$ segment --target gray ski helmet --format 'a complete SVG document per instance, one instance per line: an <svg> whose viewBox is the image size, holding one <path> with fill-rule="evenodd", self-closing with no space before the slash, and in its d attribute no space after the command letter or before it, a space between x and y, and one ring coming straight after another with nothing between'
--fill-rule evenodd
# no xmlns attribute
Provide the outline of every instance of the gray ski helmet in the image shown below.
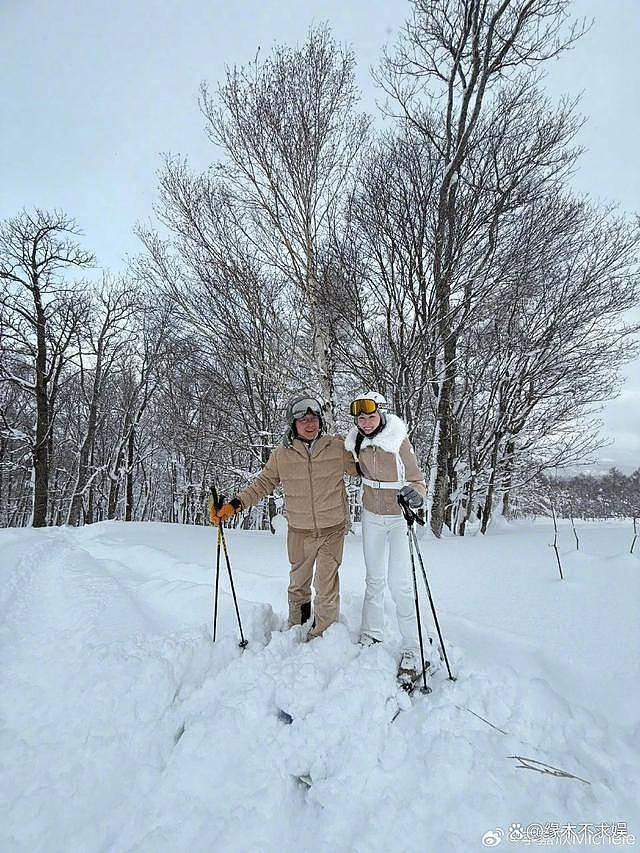
<svg viewBox="0 0 640 853"><path fill-rule="evenodd" d="M295 421L303 416L309 411L318 416L320 423L320 433L322 433L325 427L323 415L323 407L321 402L315 394L307 390L303 390L290 398L286 408L287 432L285 436L285 444L290 445L293 439L297 438L297 432L295 428Z"/></svg>
<svg viewBox="0 0 640 853"><path fill-rule="evenodd" d="M323 419L323 407L321 402L316 395L309 391L303 390L291 398L287 405L287 421L290 426L293 426L294 421L302 417L309 411L318 416L321 422L321 426L324 426Z"/></svg>

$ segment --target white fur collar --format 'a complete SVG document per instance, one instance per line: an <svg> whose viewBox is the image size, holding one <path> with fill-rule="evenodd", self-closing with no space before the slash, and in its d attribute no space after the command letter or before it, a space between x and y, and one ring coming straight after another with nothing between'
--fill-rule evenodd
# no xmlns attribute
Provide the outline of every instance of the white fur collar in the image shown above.
<svg viewBox="0 0 640 853"><path fill-rule="evenodd" d="M407 438L407 431L406 426L403 420L394 414L386 414L387 423L385 427L376 435L372 438L364 438L361 445L361 450L368 446L375 446L392 453L398 453L405 438ZM355 444L358 433L358 429L355 425L348 433L345 439L345 448L349 451L353 452L355 448Z"/></svg>

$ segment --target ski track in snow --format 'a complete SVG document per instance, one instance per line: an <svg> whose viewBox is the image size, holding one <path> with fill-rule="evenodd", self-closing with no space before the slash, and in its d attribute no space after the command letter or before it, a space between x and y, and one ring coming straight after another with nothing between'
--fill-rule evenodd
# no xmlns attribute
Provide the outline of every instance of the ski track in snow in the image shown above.
<svg viewBox="0 0 640 853"><path fill-rule="evenodd" d="M575 702L588 672L594 681L606 675L610 702L638 703L637 662L626 685L613 653L619 645L623 663L637 659L637 584L623 591L618 614L607 611L610 577L595 581L610 562L627 582L639 566L613 548L604 556L567 554L567 585L561 592L553 582L552 554L538 552L539 584L526 572L527 550L512 556L517 543L535 539L526 529L473 542L443 541L443 570L435 573L434 591L457 680L450 683L442 666L431 676L432 694L410 698L397 689L394 677L399 638L364 650L355 644L362 587L359 538L349 537L343 573L343 620L314 643L301 643L300 629L285 630L286 562L283 538L241 533L229 537L248 649L238 649L234 614L223 570L218 644L210 639L212 531L167 525L121 525L110 523L79 529L0 532L2 652L0 849L5 853L67 853L71 851L264 853L360 851L480 851L483 832L515 823L627 821L638 836L640 732L637 713L612 722L607 713ZM537 759L589 780L590 784L516 768L515 754ZM631 631L629 652L613 638L610 647L599 648L620 619ZM573 635L558 600L576 596ZM476 587L464 561L478 559ZM590 582L600 605L588 611ZM290 726L277 717L281 708L294 718ZM302 774L312 777L311 788L296 780ZM436 547L422 543L432 563ZM514 583L514 559L524 575ZM595 662L579 660L584 647ZM496 588L506 585L498 608ZM591 634L603 620L608 630Z"/></svg>

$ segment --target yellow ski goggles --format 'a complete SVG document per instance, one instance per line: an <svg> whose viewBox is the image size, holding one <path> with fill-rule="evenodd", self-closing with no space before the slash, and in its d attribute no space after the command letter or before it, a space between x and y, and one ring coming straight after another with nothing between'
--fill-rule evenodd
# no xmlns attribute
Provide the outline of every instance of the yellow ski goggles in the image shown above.
<svg viewBox="0 0 640 853"><path fill-rule="evenodd" d="M350 406L350 412L351 416L356 417L362 414L370 415L374 413L378 410L378 405L376 401L368 398L360 398L353 401Z"/></svg>

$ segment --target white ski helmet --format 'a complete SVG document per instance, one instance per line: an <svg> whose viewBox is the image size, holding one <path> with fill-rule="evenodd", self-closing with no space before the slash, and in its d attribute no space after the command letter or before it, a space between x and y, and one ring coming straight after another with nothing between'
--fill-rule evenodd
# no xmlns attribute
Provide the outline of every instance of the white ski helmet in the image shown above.
<svg viewBox="0 0 640 853"><path fill-rule="evenodd" d="M361 414L372 414L377 411L383 413L386 408L386 399L382 394L373 390L369 390L354 397L350 406L350 413L354 418Z"/></svg>
<svg viewBox="0 0 640 853"><path fill-rule="evenodd" d="M360 395L360 398L365 399L371 399L375 401L379 409L385 409L387 404L386 399L383 394L373 390L367 390L364 394Z"/></svg>

